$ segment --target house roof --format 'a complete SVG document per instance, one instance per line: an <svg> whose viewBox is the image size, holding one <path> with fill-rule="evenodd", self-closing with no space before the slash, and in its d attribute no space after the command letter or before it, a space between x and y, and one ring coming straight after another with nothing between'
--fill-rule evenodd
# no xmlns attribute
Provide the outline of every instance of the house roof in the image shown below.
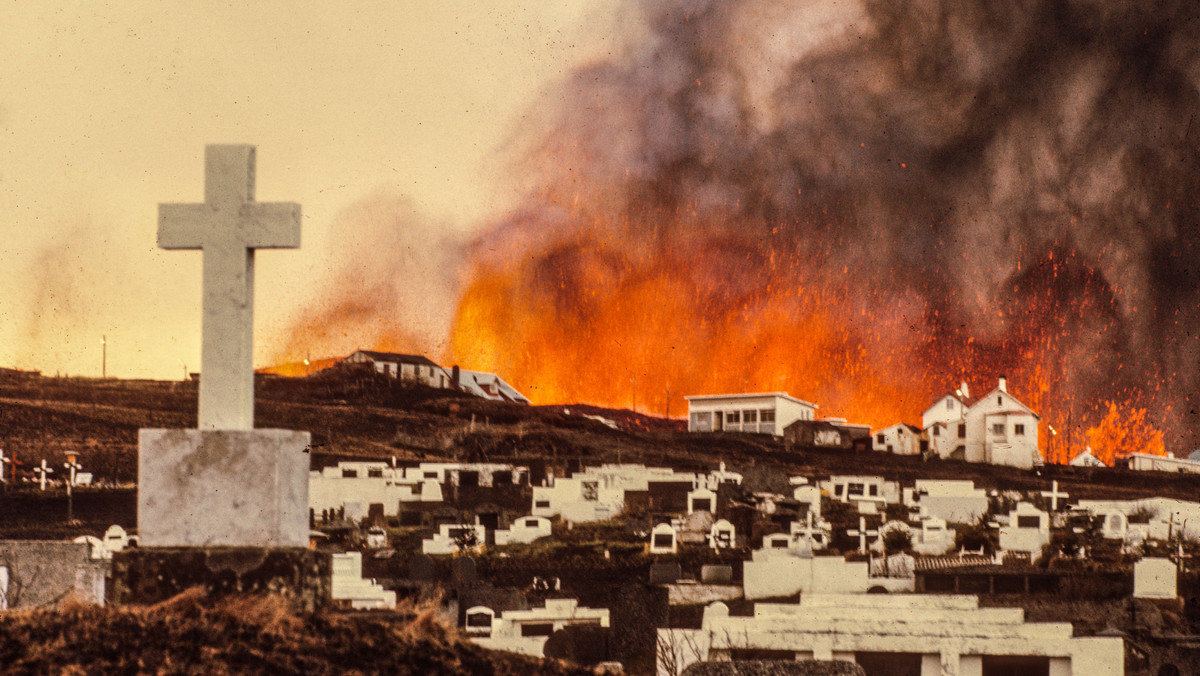
<svg viewBox="0 0 1200 676"><path fill-rule="evenodd" d="M501 378L497 374L485 372L473 371L459 368L459 388L466 392L483 398L529 404L530 400ZM487 386L495 385L496 393L488 392Z"/></svg>
<svg viewBox="0 0 1200 676"><path fill-rule="evenodd" d="M354 354L361 354L376 362L389 362L413 364L432 366L440 368L440 365L421 355L414 355L366 350L357 350Z"/></svg>
<svg viewBox="0 0 1200 676"><path fill-rule="evenodd" d="M769 397L776 397L781 398L813 408L820 408L817 404L802 400L791 396L785 392L763 392L761 393L743 393L729 394L697 395L685 396L685 400L692 401L719 400L720 399L745 399Z"/></svg>

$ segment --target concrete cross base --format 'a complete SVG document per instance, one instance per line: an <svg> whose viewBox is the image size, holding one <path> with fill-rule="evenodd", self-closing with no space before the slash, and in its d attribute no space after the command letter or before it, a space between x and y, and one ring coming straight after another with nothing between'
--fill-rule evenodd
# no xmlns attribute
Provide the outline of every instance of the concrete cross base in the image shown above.
<svg viewBox="0 0 1200 676"><path fill-rule="evenodd" d="M288 599L297 611L311 612L330 604L332 566L331 555L302 548L227 547L133 547L114 553L108 601L114 605L151 604L161 602L192 588L201 588L209 599L244 594L278 594Z"/></svg>
<svg viewBox="0 0 1200 676"><path fill-rule="evenodd" d="M139 431L138 534L142 547L221 546L282 547L307 547L309 531L308 506L309 433L278 429L233 430L143 429Z"/></svg>

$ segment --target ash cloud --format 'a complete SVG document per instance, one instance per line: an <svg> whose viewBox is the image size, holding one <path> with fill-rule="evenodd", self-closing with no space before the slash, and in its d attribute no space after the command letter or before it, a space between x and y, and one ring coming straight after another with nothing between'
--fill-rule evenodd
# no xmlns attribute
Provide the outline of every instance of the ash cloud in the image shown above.
<svg viewBox="0 0 1200 676"><path fill-rule="evenodd" d="M713 312L766 302L779 280L792 274L831 290L852 330L868 337L897 312L914 325L901 355L940 391L965 376L990 382L1000 372L1030 384L1041 373L1043 414L1086 417L1106 398L1147 406L1167 433L1168 447L1187 452L1197 443L1196 393L1200 382L1200 215L1196 197L1200 192L1200 12L1193 3L1023 0L999 4L982 0L829 2L643 0L623 5L620 22L630 32L621 52L577 71L539 101L516 157L529 196L521 208L490 226L470 250L478 270L520 267L513 292L549 303L564 315L587 315L597 266L622 281L672 260L700 260L707 271L685 281ZM598 239L627 253L611 262L581 243Z"/></svg>

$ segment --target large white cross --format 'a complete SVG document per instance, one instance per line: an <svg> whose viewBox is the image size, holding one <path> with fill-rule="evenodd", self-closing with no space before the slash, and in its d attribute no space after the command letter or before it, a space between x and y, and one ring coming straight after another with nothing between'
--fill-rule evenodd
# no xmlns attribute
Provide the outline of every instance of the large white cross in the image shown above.
<svg viewBox="0 0 1200 676"><path fill-rule="evenodd" d="M1052 482L1052 487L1051 491L1042 491L1041 494L1043 497L1047 497L1051 499L1051 511L1058 511L1058 498L1068 498L1070 494L1063 492L1059 492L1057 479Z"/></svg>
<svg viewBox="0 0 1200 676"><path fill-rule="evenodd" d="M45 459L43 459L40 467L36 467L32 470L40 475L40 490L44 491L46 484L47 474L55 472L54 470L48 467Z"/></svg>
<svg viewBox="0 0 1200 676"><path fill-rule="evenodd" d="M295 203L258 203L254 201L255 167L255 147L250 145L207 145L205 151L205 202L200 204L159 204L158 246L165 249L203 249L203 305L201 370L198 423L200 429L248 430L254 427L253 366L252 361L254 250L264 248L297 248L300 244L300 205Z"/></svg>

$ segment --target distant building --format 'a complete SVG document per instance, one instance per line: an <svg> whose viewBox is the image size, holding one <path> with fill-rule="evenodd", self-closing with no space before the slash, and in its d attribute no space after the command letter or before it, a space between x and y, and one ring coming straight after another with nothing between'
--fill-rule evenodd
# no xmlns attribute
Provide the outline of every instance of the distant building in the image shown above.
<svg viewBox="0 0 1200 676"><path fill-rule="evenodd" d="M930 450L942 458L959 459L971 462L1030 468L1043 462L1038 447L1038 424L1041 417L1007 391L1006 377L1001 376L995 389L972 403L964 395L957 393L943 396L924 412L922 419Z"/></svg>
<svg viewBox="0 0 1200 676"><path fill-rule="evenodd" d="M782 436L786 427L797 420L814 420L818 405L792 397L785 392L687 396L689 408L688 431L695 432L729 431L767 434Z"/></svg>
<svg viewBox="0 0 1200 676"><path fill-rule="evenodd" d="M921 444L922 430L915 426L904 423L899 423L875 432L872 446L873 450L891 453L899 455L918 455L921 451Z"/></svg>
<svg viewBox="0 0 1200 676"><path fill-rule="evenodd" d="M796 420L785 427L783 436L786 441L797 446L862 450L867 450L871 444L870 426L846 422L837 418L818 420Z"/></svg>
<svg viewBox="0 0 1200 676"><path fill-rule="evenodd" d="M1200 461L1190 459L1177 458L1172 455L1162 456L1140 453L1134 453L1127 456L1128 469L1142 471L1156 471L1186 473L1200 473Z"/></svg>
<svg viewBox="0 0 1200 676"><path fill-rule="evenodd" d="M451 376L440 366L424 356L364 350L358 350L344 359L342 363L353 364L371 364L375 372L384 374L400 380L414 382L436 388L451 388Z"/></svg>
<svg viewBox="0 0 1200 676"><path fill-rule="evenodd" d="M451 379L453 386L462 391L479 397L496 401L505 401L530 405L531 401L494 373L467 370L454 366L451 372Z"/></svg>

